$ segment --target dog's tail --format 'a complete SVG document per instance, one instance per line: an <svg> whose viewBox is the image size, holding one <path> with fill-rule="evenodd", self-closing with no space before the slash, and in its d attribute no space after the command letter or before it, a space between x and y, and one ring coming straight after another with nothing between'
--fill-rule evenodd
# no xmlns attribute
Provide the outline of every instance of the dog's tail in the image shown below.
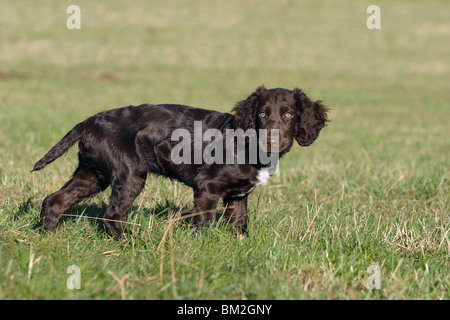
<svg viewBox="0 0 450 320"><path fill-rule="evenodd" d="M31 172L37 171L42 169L49 164L61 156L77 141L81 138L85 130L85 121L78 124L70 131L55 145L51 148L43 158L36 162L32 171Z"/></svg>

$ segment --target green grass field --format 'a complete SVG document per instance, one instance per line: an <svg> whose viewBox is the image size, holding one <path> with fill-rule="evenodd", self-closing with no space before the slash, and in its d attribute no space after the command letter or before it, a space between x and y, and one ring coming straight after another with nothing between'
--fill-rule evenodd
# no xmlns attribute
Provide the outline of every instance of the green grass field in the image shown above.
<svg viewBox="0 0 450 320"><path fill-rule="evenodd" d="M68 1L0 1L0 299L449 299L450 160L450 26L448 1L376 1L381 9L381 30L369 30L366 26L368 1L264 1L164 1L72 1L81 7L81 30L66 29ZM320 99L331 108L330 122L313 145L307 148L296 146L281 162L278 174L265 186L258 187L249 197L249 236L241 240L227 225L220 224L196 235L177 216L192 204L192 191L181 184L150 175L143 193L138 197L128 218L135 235L115 240L107 236L98 225L110 191L70 208L54 234L42 234L35 228L44 196L59 189L76 167L76 148L39 173L29 173L35 162L73 126L98 111L143 103L177 103L229 112L236 102L248 96L260 83L268 87L303 88L312 99ZM71 264L80 267L81 289L71 290L66 286ZM379 275L380 288L370 289L374 275ZM376 266L379 273L372 273L371 266Z"/></svg>

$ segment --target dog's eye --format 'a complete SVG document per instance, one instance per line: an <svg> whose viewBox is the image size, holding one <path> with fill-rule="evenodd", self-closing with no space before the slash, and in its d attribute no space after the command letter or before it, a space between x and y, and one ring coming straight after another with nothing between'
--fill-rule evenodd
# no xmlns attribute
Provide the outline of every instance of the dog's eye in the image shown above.
<svg viewBox="0 0 450 320"><path fill-rule="evenodd" d="M293 117L293 114L288 112L288 113L285 114L285 118L289 118Z"/></svg>
<svg viewBox="0 0 450 320"><path fill-rule="evenodd" d="M260 118L265 118L266 116L267 115L263 112L260 112L259 115Z"/></svg>

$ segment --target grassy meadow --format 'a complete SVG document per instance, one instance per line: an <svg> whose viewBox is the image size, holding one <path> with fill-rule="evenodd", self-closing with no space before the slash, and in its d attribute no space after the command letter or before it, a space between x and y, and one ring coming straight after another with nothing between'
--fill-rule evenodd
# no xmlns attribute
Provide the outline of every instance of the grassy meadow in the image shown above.
<svg viewBox="0 0 450 320"><path fill-rule="evenodd" d="M201 1L187 0L165 1L0 1L0 299L449 299L450 215L450 26L448 1L376 1L381 9L381 30L369 30L366 26L368 1ZM192 205L192 191L182 184L150 175L145 190L136 200L128 218L135 235L113 240L98 226L107 203L109 190L68 210L54 234L41 234L36 227L43 198L61 187L76 167L76 147L39 173L29 173L35 162L77 123L102 110L145 103L177 103L227 112L262 83L267 87L301 88L314 100L320 99L331 108L330 122L313 145L305 149L296 145L281 161L278 174L265 186L260 186L249 196L249 236L241 239L225 224L219 223L203 233L194 233L178 215ZM68 30L66 8L73 3L81 8L81 30ZM79 266L82 288L70 290L67 286L70 265ZM376 275L380 289L372 287Z"/></svg>

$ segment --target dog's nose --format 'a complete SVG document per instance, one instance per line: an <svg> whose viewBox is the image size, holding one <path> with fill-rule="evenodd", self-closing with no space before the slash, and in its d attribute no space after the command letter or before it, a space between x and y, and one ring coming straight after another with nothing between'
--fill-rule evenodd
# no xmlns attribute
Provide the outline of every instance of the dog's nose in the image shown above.
<svg viewBox="0 0 450 320"><path fill-rule="evenodd" d="M278 139L272 138L268 138L267 141L267 145L268 151L273 152L278 152L279 150L279 143Z"/></svg>

